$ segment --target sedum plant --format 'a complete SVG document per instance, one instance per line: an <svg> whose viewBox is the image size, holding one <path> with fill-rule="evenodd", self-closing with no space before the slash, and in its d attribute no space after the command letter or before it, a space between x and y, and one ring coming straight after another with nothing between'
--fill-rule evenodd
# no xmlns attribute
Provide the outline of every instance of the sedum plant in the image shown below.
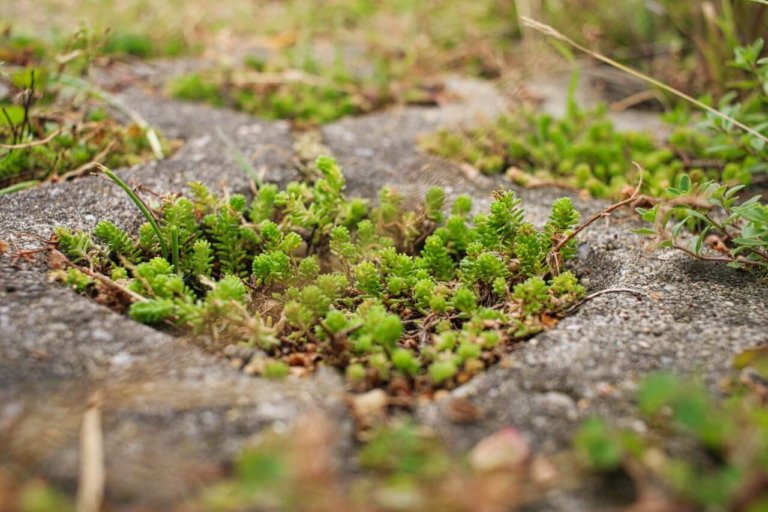
<svg viewBox="0 0 768 512"><path fill-rule="evenodd" d="M256 347L274 359L295 366L331 365L343 370L353 390L381 386L396 394L456 385L497 360L508 345L543 330L585 295L575 275L552 268L549 263L574 257L573 241L559 248L560 242L571 234L579 218L569 199L558 199L545 226L540 229L526 221L520 200L511 190L497 190L488 210L473 217L470 197L460 196L446 215L444 192L439 188L428 191L421 207L411 212L402 207L402 197L393 189L384 187L374 208L360 198L346 198L343 173L333 159L321 158L315 163L320 176L313 182L291 182L282 190L271 184L261 184L252 200L238 194L218 196L201 183L191 183L189 197L167 196L152 212L134 195L149 220L133 236L105 219L90 234L57 228L58 246L74 266L59 277L79 290L127 307L129 315L142 323L172 325L208 336L214 349L238 343ZM284 373L280 366L273 366L274 374Z"/></svg>
<svg viewBox="0 0 768 512"><path fill-rule="evenodd" d="M628 186L638 179L627 174L635 161L644 169L644 192L653 197L669 197L668 191L682 174L688 174L694 183L717 180L729 185L750 184L755 174L768 172L768 147L765 141L768 136L768 59L761 58L764 40L760 39L751 45L736 48L730 65L747 78L733 85L734 89L720 99L718 109L725 117L709 113L702 119L697 119L682 105L665 116L672 132L665 141L657 141L650 133L618 131L608 117L606 105L589 112L580 109L573 98L577 75L572 80L566 115L562 119L525 109L500 117L477 128L439 131L424 138L422 144L425 149L442 157L467 163L488 174L506 172L514 180L524 185L550 182L586 190L595 197L618 197L625 194ZM753 127L753 133L744 131L732 121ZM703 98L707 106L712 103L711 98Z"/></svg>

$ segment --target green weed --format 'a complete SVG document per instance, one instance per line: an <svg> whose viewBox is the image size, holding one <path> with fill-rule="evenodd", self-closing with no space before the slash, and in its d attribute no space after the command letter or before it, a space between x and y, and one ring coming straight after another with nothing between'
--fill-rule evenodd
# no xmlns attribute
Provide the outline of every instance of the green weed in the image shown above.
<svg viewBox="0 0 768 512"><path fill-rule="evenodd" d="M676 187L669 187L670 201L657 204L650 209L642 208L636 209L643 219L652 224L654 228L643 228L636 231L641 234L658 237L660 247L669 247L677 249L699 259L724 262L733 267L746 269L757 268L763 271L768 270L768 205L760 201L760 195L740 203L738 195L743 186L727 187L710 181L694 185L686 174L679 179ZM696 236L688 236L685 228L694 229Z"/></svg>
<svg viewBox="0 0 768 512"><path fill-rule="evenodd" d="M729 185L750 184L755 176L768 172L768 145L765 141L768 130L768 60L760 58L764 41L758 40L753 45L736 48L731 66L742 70L750 76L722 98L717 109L720 115L709 112L704 119L698 119L682 106L666 115L672 132L666 141L658 141L649 133L619 132L608 117L605 105L587 113L580 109L573 98L574 85L569 93L567 113L562 119L526 110L504 116L477 128L462 130L441 130L423 139L422 147L442 157L467 163L486 173L508 172L509 177L524 185L544 182L561 184L587 190L595 197L619 197L625 194L629 185L639 179L629 173L636 161L643 170L643 191L652 197L669 197L669 191L684 173L695 183L718 179ZM733 120L751 128L744 132Z"/></svg>
<svg viewBox="0 0 768 512"><path fill-rule="evenodd" d="M736 367L743 370L739 382L731 381L728 397L722 400L713 398L701 382L682 379L667 373L652 374L643 380L638 391L638 407L652 427L651 432L644 435L612 428L599 418L587 421L574 439L574 449L584 463L596 472L612 472L626 468L639 489L653 485L660 488L672 503L683 503L711 510L730 510L736 507L746 510L762 510L768 499L763 483L768 466L768 411L766 407L764 381L768 370L766 352L764 348L744 352L736 358ZM681 446L685 447L685 455L678 452Z"/></svg>

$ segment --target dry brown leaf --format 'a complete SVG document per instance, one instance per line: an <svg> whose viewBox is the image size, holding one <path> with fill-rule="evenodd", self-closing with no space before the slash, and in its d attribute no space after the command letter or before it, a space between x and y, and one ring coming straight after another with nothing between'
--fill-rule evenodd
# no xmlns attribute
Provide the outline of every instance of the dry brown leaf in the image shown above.
<svg viewBox="0 0 768 512"><path fill-rule="evenodd" d="M68 258L64 254L54 248L49 251L49 258L50 268L53 270L60 270L64 269L68 266L69 262Z"/></svg>
<svg viewBox="0 0 768 512"><path fill-rule="evenodd" d="M460 397L458 398L453 398L445 402L444 409L444 414L451 422L461 424L468 423L472 423L482 419L485 415L484 411L469 401L467 398Z"/></svg>

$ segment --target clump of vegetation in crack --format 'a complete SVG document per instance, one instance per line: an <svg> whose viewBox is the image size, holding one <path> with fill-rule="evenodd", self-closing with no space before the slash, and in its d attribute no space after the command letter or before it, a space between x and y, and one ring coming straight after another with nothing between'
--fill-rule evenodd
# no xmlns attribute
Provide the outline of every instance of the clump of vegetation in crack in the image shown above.
<svg viewBox="0 0 768 512"><path fill-rule="evenodd" d="M303 45L298 45L281 58L262 60L254 58L246 59L245 65L232 69L218 69L188 74L175 78L169 85L169 92L173 97L184 100L207 102L216 106L227 106L269 119L287 119L299 125L316 125L330 122L345 116L370 112L397 103L420 104L434 104L443 87L422 85L411 80L411 75L399 72L385 59L374 59L375 74L364 76L362 71L351 69L340 53L333 64L322 64Z"/></svg>
<svg viewBox="0 0 768 512"><path fill-rule="evenodd" d="M584 464L599 475L626 473L634 483L638 502L654 497L656 505L666 503L675 509L738 510L764 510L767 502L766 479L768 472L768 416L766 378L768 374L768 351L764 347L740 353L733 363L741 374L723 383L726 398L715 398L700 380L685 379L666 373L656 373L644 378L639 387L637 402L640 411L651 428L644 434L612 427L602 419L594 418L586 422L574 439L574 448Z"/></svg>
<svg viewBox="0 0 768 512"><path fill-rule="evenodd" d="M310 369L321 363L344 369L351 388L363 391L377 385L404 394L462 383L498 359L510 344L546 329L585 295L575 275L560 268L575 254L574 228L580 219L569 198L556 200L549 220L541 230L527 221L521 203L512 190L497 190L488 211L471 217L472 201L468 196L459 196L446 216L444 190L430 188L419 210L403 209L403 199L393 188L382 188L375 209L362 199L345 197L343 173L332 159L319 158L315 166L320 174L312 183L292 182L282 190L271 184L262 184L252 202L237 193L220 197L198 182L190 184L191 197L167 196L151 210L121 181L148 220L133 237L106 219L98 223L92 234L57 228L58 246L73 266L56 274L60 279L106 303L126 306L132 318L148 324L170 324L208 334L219 346L238 342L259 348L277 361Z"/></svg>
<svg viewBox="0 0 768 512"><path fill-rule="evenodd" d="M682 104L665 116L672 131L666 141L656 141L652 133L622 132L614 128L604 105L588 112L580 109L574 99L576 74L570 90L566 115L562 119L524 109L473 129L441 130L423 139L423 147L437 155L466 163L485 173L507 172L508 176L522 185L559 184L586 190L595 197L620 197L634 178L626 174L631 162L638 162L644 170L644 192L653 197L669 197L668 191L682 174L688 174L695 184L714 179L729 185L751 184L756 176L764 176L768 167L768 59L761 59L764 41L758 40L754 44L736 48L731 66L745 74L737 88L720 98L718 108L726 117L710 114L699 120ZM731 120L755 127L754 132L745 132ZM703 103L710 105L713 99L705 98Z"/></svg>
<svg viewBox="0 0 768 512"><path fill-rule="evenodd" d="M83 174L93 161L115 167L126 166L143 162L166 152L159 140L150 138L146 127L141 122L123 125L110 116L106 101L89 101L92 90L75 90L71 85L85 84L73 76L86 72L91 61L101 46L101 39L98 34L81 29L62 47L62 55L54 55L49 48L35 41L7 34L0 38L0 53L6 61L0 68L0 85L6 91L0 99L0 195L13 192L47 180L69 179Z"/></svg>

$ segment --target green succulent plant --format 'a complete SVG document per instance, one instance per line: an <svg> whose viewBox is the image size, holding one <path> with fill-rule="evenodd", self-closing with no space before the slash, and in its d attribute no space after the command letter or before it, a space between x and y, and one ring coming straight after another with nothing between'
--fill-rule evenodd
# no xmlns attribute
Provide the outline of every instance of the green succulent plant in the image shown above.
<svg viewBox="0 0 768 512"><path fill-rule="evenodd" d="M169 324L221 339L258 346L276 359L263 371L274 377L284 373L291 354L310 352L313 358L344 369L355 390L378 386L415 391L456 384L499 358L504 346L540 331L585 295L575 275L550 268L548 256L574 228L580 219L569 199L556 200L550 220L541 230L526 222L520 201L510 189L496 192L488 211L470 219L471 200L462 195L446 217L444 190L428 190L421 207L411 212L402 208L402 198L392 187L382 190L378 207L344 195L345 181L338 164L327 157L315 162L320 175L312 182L291 182L282 191L269 184L262 185L251 200L235 193L222 198L200 183L190 184L191 197L167 196L152 212L112 171L103 171L128 191L148 220L133 236L108 220L100 221L91 235L61 227L56 230L59 248L70 260L73 267L57 277L84 293L111 293L128 306L130 317L147 324ZM86 280L77 269L111 278ZM568 245L559 259L573 258L573 247Z"/></svg>

